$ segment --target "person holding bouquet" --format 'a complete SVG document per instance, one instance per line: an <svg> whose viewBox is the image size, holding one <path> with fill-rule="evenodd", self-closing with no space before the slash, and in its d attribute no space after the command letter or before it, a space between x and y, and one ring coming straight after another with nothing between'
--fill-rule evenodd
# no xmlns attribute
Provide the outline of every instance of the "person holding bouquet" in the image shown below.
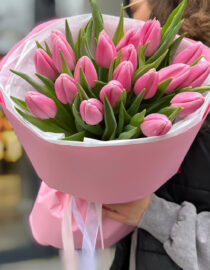
<svg viewBox="0 0 210 270"><path fill-rule="evenodd" d="M110 270L151 270L155 269L168 270L176 270L181 269L188 270L205 270L210 269L210 259L209 255L210 249L210 167L210 116L208 116L201 130L195 140L176 175L171 179L154 194L138 201L122 204L109 205L103 209L103 215L117 221L135 226L138 228L133 234L126 237L118 243L114 261ZM210 60L210 51L207 46L210 46L210 38L209 34L210 26L210 0L189 0L187 8L184 15L185 20L180 33L187 32L187 37L203 43L202 47L206 60ZM137 1L133 0L125 0L124 3L127 7L127 12L129 16L136 19L145 20L157 18L163 26L171 11L178 6L181 1L177 0L141 0Z"/></svg>
<svg viewBox="0 0 210 270"><path fill-rule="evenodd" d="M192 17L196 29L200 19L199 33L206 44L206 27L208 23L208 2L175 1L173 5L163 2L141 0L129 3L135 18L144 19L154 18L144 24L140 21L123 19L123 4L119 18L102 15L95 0L89 0L92 10L92 17L85 15L59 20L53 20L38 26L5 57L1 64L1 102L7 116L13 125L39 176L43 181L42 185L30 217L31 229L36 240L43 245L49 244L63 249L65 269L77 269L78 264L84 269L96 270L95 247L110 247L139 226L134 234L119 243L112 269L157 269L207 269L210 263L208 255L209 213L209 129L206 123L197 137L197 135L210 110L210 80L210 63L208 59L209 48L200 41L183 40L189 28L189 36L197 40L201 40L187 25L188 19ZM77 261L75 248L82 248L81 260ZM162 19L168 11L166 24L161 28ZM86 205L77 205L77 198L85 200ZM187 21L182 20L184 10ZM160 13L161 24L157 19ZM101 220L102 206L104 217ZM83 235L76 235L80 230ZM47 215L42 213L45 208Z"/></svg>

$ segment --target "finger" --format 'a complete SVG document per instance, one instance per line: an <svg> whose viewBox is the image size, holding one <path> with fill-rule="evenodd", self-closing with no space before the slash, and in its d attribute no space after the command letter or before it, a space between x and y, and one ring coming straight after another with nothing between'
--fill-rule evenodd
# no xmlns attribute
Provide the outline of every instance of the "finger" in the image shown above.
<svg viewBox="0 0 210 270"><path fill-rule="evenodd" d="M123 216L115 212L107 210L108 209L103 209L102 212L104 217L109 218L116 221L123 223L127 223L124 221L126 221L126 217Z"/></svg>
<svg viewBox="0 0 210 270"><path fill-rule="evenodd" d="M109 204L105 206L108 207L106 208L119 212L121 212L121 210L124 210L126 206L125 204Z"/></svg>

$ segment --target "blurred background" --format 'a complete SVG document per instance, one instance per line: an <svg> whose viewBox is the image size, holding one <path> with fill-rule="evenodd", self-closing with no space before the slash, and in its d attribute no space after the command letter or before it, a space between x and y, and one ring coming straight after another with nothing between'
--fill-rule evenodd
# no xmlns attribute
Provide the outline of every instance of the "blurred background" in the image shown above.
<svg viewBox="0 0 210 270"><path fill-rule="evenodd" d="M40 182L21 146L14 132L12 127L0 108L0 270L38 269L54 269L58 270L62 268L58 254L58 250L51 247L42 247L35 243L31 234L28 219L31 210L39 188ZM12 0L1 1L0 12L0 57L2 57L36 25L49 19L59 17L64 17L87 13L90 13L90 8L88 0ZM104 14L119 15L121 0L97 0L99 7Z"/></svg>

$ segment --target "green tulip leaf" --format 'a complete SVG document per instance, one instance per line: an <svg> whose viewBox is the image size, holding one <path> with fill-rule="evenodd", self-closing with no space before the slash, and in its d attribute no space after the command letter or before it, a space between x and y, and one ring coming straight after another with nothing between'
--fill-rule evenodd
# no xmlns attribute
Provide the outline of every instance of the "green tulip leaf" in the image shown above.
<svg viewBox="0 0 210 270"><path fill-rule="evenodd" d="M85 132L79 132L75 134L61 139L61 140L70 141L79 141L83 142L84 140L85 134L86 136Z"/></svg>
<svg viewBox="0 0 210 270"><path fill-rule="evenodd" d="M73 76L73 75L70 69L64 56L61 50L59 50L60 55L62 62L62 73L65 73L71 76L72 78Z"/></svg>
<svg viewBox="0 0 210 270"><path fill-rule="evenodd" d="M49 46L47 42L45 41L44 40L45 46L45 50L50 57L52 57L52 54Z"/></svg>
<svg viewBox="0 0 210 270"><path fill-rule="evenodd" d="M86 38L88 46L91 52L92 40L92 36L93 22L93 18L91 18L86 26L85 31Z"/></svg>
<svg viewBox="0 0 210 270"><path fill-rule="evenodd" d="M10 97L13 101L13 103L14 101L16 105L17 105L22 109L27 112L29 112L29 111L25 102L26 101L24 101L13 96L10 96Z"/></svg>
<svg viewBox="0 0 210 270"><path fill-rule="evenodd" d="M133 116L139 112L140 108L140 106L144 97L146 90L144 89L135 99L128 110L128 114L131 116Z"/></svg>
<svg viewBox="0 0 210 270"><path fill-rule="evenodd" d="M80 106L81 102L80 95L79 96L78 92L74 98L73 103L77 111L79 111Z"/></svg>
<svg viewBox="0 0 210 270"><path fill-rule="evenodd" d="M69 44L74 51L75 51L75 46L71 30L69 26L68 21L69 20L65 19L65 32L66 38Z"/></svg>
<svg viewBox="0 0 210 270"><path fill-rule="evenodd" d="M117 114L119 113L120 107L121 102L123 102L124 106L126 104L127 94L126 90L124 88L123 90L116 105L114 109L114 113Z"/></svg>
<svg viewBox="0 0 210 270"><path fill-rule="evenodd" d="M52 54L48 44L45 40L44 42L45 44L45 48L37 41L35 41L37 48L40 49L44 50L51 58L52 56Z"/></svg>
<svg viewBox="0 0 210 270"><path fill-rule="evenodd" d="M37 73L34 74L44 83L44 84L51 93L52 94L55 96L57 95L55 95L54 86L54 82L48 78L41 74Z"/></svg>
<svg viewBox="0 0 210 270"><path fill-rule="evenodd" d="M162 82L158 85L158 88L156 93L155 96L148 100L148 103L151 104L155 103L158 100L165 94L166 89L173 79L171 78L168 79Z"/></svg>
<svg viewBox="0 0 210 270"><path fill-rule="evenodd" d="M115 70L117 67L121 62L122 48L118 53L115 63L114 68Z"/></svg>
<svg viewBox="0 0 210 270"><path fill-rule="evenodd" d="M189 91L191 92L195 92L204 93L207 91L210 91L210 85L206 85L208 86L204 86L193 88Z"/></svg>
<svg viewBox="0 0 210 270"><path fill-rule="evenodd" d="M165 96L164 96L157 101L156 103L152 105L147 108L147 115L152 113L156 113L161 110L161 109L170 105L170 102L172 99L176 94L177 93L171 93L173 94L169 94Z"/></svg>
<svg viewBox="0 0 210 270"><path fill-rule="evenodd" d="M204 56L202 56L198 57L193 63L192 62L190 66L192 66L190 67L194 66L200 62L203 57Z"/></svg>
<svg viewBox="0 0 210 270"><path fill-rule="evenodd" d="M41 44L37 41L35 41L36 45L38 49L41 49L45 51L45 50Z"/></svg>
<svg viewBox="0 0 210 270"><path fill-rule="evenodd" d="M119 112L118 123L117 127L116 136L119 136L120 133L122 133L125 121L125 116L124 112L125 110L123 102L121 100Z"/></svg>
<svg viewBox="0 0 210 270"><path fill-rule="evenodd" d="M136 127L141 127L139 126L143 123L145 115L146 115L146 110L143 110L143 111L135 115L131 118L130 125Z"/></svg>
<svg viewBox="0 0 210 270"><path fill-rule="evenodd" d="M177 90L175 90L175 94L176 92L177 94L183 92L189 92L190 91L191 92L193 88L191 87L193 86L189 86L184 88L180 88Z"/></svg>
<svg viewBox="0 0 210 270"><path fill-rule="evenodd" d="M117 126L117 124L115 116L111 105L105 93L104 96L104 112L105 130L103 136L103 140L113 140L115 137Z"/></svg>
<svg viewBox="0 0 210 270"><path fill-rule="evenodd" d="M94 34L96 39L98 39L100 33L104 28L104 24L101 12L100 12L95 0L89 0L89 1L91 5L92 10L92 14L94 29Z"/></svg>
<svg viewBox="0 0 210 270"><path fill-rule="evenodd" d="M102 86L102 87L106 85L108 83L98 80L95 81L97 85Z"/></svg>
<svg viewBox="0 0 210 270"><path fill-rule="evenodd" d="M162 55L158 56L160 57L158 58L153 62L145 65L139 68L138 68L134 74L133 84L134 83L139 79L139 78L150 70L154 68L157 69L165 58L168 52L168 50L165 50Z"/></svg>
<svg viewBox="0 0 210 270"><path fill-rule="evenodd" d="M48 96L48 89L46 87L35 80L28 75L24 73L14 70L10 69L11 72L17 75L26 81L39 92L43 94Z"/></svg>
<svg viewBox="0 0 210 270"><path fill-rule="evenodd" d="M179 106L170 106L166 107L160 110L158 113L166 115L171 122L173 122L176 118L178 115L178 114L183 108Z"/></svg>
<svg viewBox="0 0 210 270"><path fill-rule="evenodd" d="M62 133L69 134L70 136L70 132L69 131L64 129L57 124L54 119L47 119L45 120L39 119L22 111L16 107L15 108L16 110L23 118L37 127L41 130L45 132Z"/></svg>
<svg viewBox="0 0 210 270"><path fill-rule="evenodd" d="M115 67L116 62L116 58L114 58L111 63L109 68L108 77L108 81L112 80L113 74Z"/></svg>
<svg viewBox="0 0 210 270"><path fill-rule="evenodd" d="M85 91L81 85L81 84L78 83L77 86L78 84L78 90L81 100L88 100L89 98Z"/></svg>
<svg viewBox="0 0 210 270"><path fill-rule="evenodd" d="M150 41L146 43L142 48L143 54L145 55L147 47L149 46L150 42Z"/></svg>
<svg viewBox="0 0 210 270"><path fill-rule="evenodd" d="M78 62L79 58L81 58L82 54L81 56L81 49L82 37L82 33L83 29L81 28L79 31L77 39L75 43L75 53L76 59Z"/></svg>
<svg viewBox="0 0 210 270"><path fill-rule="evenodd" d="M168 18L168 19L165 24L162 28L161 35L162 35L162 39L166 38L167 34L179 23L186 8L188 0L183 0L177 7L177 8L173 10L173 11Z"/></svg>
<svg viewBox="0 0 210 270"><path fill-rule="evenodd" d="M139 128L135 127L134 126L131 130L121 133L118 138L120 140L125 140L129 139L136 138L139 136L140 130Z"/></svg>
<svg viewBox="0 0 210 270"><path fill-rule="evenodd" d="M165 58L168 58L168 61L165 66L171 65L175 54L177 50L177 49L184 38L187 34L188 33L183 33L182 35L175 39L172 43L169 48L168 57Z"/></svg>
<svg viewBox="0 0 210 270"><path fill-rule="evenodd" d="M95 94L94 94L89 85L86 77L82 68L80 68L80 83L83 88L84 89L86 93L89 98L96 98Z"/></svg>
<svg viewBox="0 0 210 270"><path fill-rule="evenodd" d="M109 69L104 68L100 67L98 67L98 76L100 81L102 81L107 82L108 80Z"/></svg>
<svg viewBox="0 0 210 270"><path fill-rule="evenodd" d="M121 10L119 22L113 37L113 41L115 45L117 45L124 35L124 8L122 3L121 8Z"/></svg>
<svg viewBox="0 0 210 270"><path fill-rule="evenodd" d="M138 68L139 68L145 65L145 58L144 54L143 49L141 46L141 44L139 45L138 56Z"/></svg>

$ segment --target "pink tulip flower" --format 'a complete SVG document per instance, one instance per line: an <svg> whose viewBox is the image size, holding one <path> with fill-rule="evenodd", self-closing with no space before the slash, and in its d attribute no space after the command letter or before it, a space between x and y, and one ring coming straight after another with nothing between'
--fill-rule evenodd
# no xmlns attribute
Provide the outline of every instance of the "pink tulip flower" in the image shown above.
<svg viewBox="0 0 210 270"><path fill-rule="evenodd" d="M62 52L65 59L67 63L70 70L72 71L75 67L76 60L75 55L73 50L67 41L64 34L61 32L57 30L53 30L51 35L52 53L52 58L55 65L59 72L62 73L62 60L60 55L60 51Z"/></svg>
<svg viewBox="0 0 210 270"><path fill-rule="evenodd" d="M76 65L75 70L74 77L77 83L78 82L80 81L80 69L81 67L86 77L88 83L91 88L93 88L96 84L96 80L98 79L96 70L91 60L86 56L84 56L80 58Z"/></svg>
<svg viewBox="0 0 210 270"><path fill-rule="evenodd" d="M104 99L103 95L106 94L107 97L110 103L113 108L115 107L119 99L119 98L123 91L123 86L119 81L113 80L111 81L101 89L100 94L100 98L103 103Z"/></svg>
<svg viewBox="0 0 210 270"><path fill-rule="evenodd" d="M141 29L139 26L138 28L129 30L120 41L117 46L117 51L118 51L130 44L133 44L137 52L139 48L139 46L141 35Z"/></svg>
<svg viewBox="0 0 210 270"><path fill-rule="evenodd" d="M158 71L157 73L155 69L151 69L151 70L138 79L135 84L134 89L135 94L138 96L143 90L144 89L146 90L145 94L144 99L148 99L152 98L155 94L157 90L159 82L159 76Z"/></svg>
<svg viewBox="0 0 210 270"><path fill-rule="evenodd" d="M182 86L189 76L190 70L189 66L184 64L174 64L170 66L164 68L159 71L159 83L160 83L170 78L172 78L173 79L171 83L169 85L166 90L166 93L168 93L172 91L179 86Z"/></svg>
<svg viewBox="0 0 210 270"><path fill-rule="evenodd" d="M194 112L202 106L205 100L205 98L200 93L196 92L184 92L177 94L171 101L171 105L174 106L179 106L183 108L183 110L179 112L179 117L184 117Z"/></svg>
<svg viewBox="0 0 210 270"><path fill-rule="evenodd" d="M57 98L64 104L68 104L66 103L72 104L73 100L75 96L78 92L78 90L76 82L72 77L67 74L61 74L57 79L55 82L55 90Z"/></svg>
<svg viewBox="0 0 210 270"><path fill-rule="evenodd" d="M124 61L119 64L119 65L114 71L113 76L113 80L116 80L120 82L126 90L128 92L130 92L132 84L132 79L134 74L134 70L133 65L130 61Z"/></svg>
<svg viewBox="0 0 210 270"><path fill-rule="evenodd" d="M55 102L51 99L40 93L32 91L30 91L26 93L25 100L27 106L30 112L36 117L40 119L47 119L56 117L57 109Z"/></svg>
<svg viewBox="0 0 210 270"><path fill-rule="evenodd" d="M196 42L196 43L191 46L190 46L181 52L174 58L173 63L174 64L181 63L185 64L190 65L197 59L202 55L203 49L203 44L200 42Z"/></svg>
<svg viewBox="0 0 210 270"><path fill-rule="evenodd" d="M148 57L154 54L154 53L158 48L160 44L161 40L161 27L160 22L155 19L154 19L146 22L143 27L140 35L141 37L140 42L141 46L143 46L147 43L149 42L149 44L146 50L145 55Z"/></svg>
<svg viewBox="0 0 210 270"><path fill-rule="evenodd" d="M122 49L121 59L122 63L124 61L131 61L131 62L133 65L135 71L137 68L137 53L135 48L133 44L130 44L128 45Z"/></svg>
<svg viewBox="0 0 210 270"><path fill-rule="evenodd" d="M96 125L100 123L103 119L103 113L104 109L103 104L97 99L93 98L91 99L82 101L80 105L80 113L83 120L85 122L89 125Z"/></svg>
<svg viewBox="0 0 210 270"><path fill-rule="evenodd" d="M210 72L210 66L209 62L201 62L196 65L191 67L190 67L189 71L190 71L188 78L183 82L182 87L185 87L192 86L193 88L201 86L207 78L209 76Z"/></svg>
<svg viewBox="0 0 210 270"><path fill-rule="evenodd" d="M36 72L52 80L55 80L58 75L58 72L55 66L51 57L42 49L37 49L34 54L34 60Z"/></svg>
<svg viewBox="0 0 210 270"><path fill-rule="evenodd" d="M148 137L165 135L171 129L172 125L172 123L165 115L157 113L153 113L145 117L144 121L141 125L141 129L144 135Z"/></svg>
<svg viewBox="0 0 210 270"><path fill-rule="evenodd" d="M100 33L96 50L96 63L100 66L104 68L109 68L112 61L117 55L116 47L115 46L112 40L107 33L104 30Z"/></svg>

